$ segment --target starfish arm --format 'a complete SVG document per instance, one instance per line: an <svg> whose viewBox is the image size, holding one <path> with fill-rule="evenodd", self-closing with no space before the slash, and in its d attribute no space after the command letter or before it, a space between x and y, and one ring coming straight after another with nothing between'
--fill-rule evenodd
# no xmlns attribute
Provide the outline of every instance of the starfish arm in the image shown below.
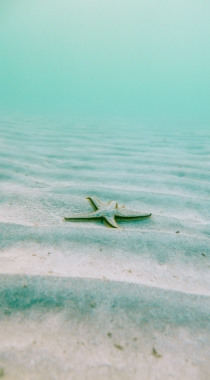
<svg viewBox="0 0 210 380"><path fill-rule="evenodd" d="M138 218L145 217L150 217L152 214L143 213L136 211L120 209L117 209L116 212L116 216L124 218L136 218L140 217Z"/></svg>
<svg viewBox="0 0 210 380"><path fill-rule="evenodd" d="M95 197L87 197L87 199L89 199L97 209L100 209L101 205L102 206L104 205Z"/></svg>
<svg viewBox="0 0 210 380"><path fill-rule="evenodd" d="M115 228L119 228L119 226L116 222L113 216L104 216L104 218L111 226Z"/></svg>
<svg viewBox="0 0 210 380"><path fill-rule="evenodd" d="M99 218L103 215L100 214L102 213L98 211L91 213L84 214L86 213L78 214L73 214L68 217L63 218L66 220L79 219L90 219Z"/></svg>

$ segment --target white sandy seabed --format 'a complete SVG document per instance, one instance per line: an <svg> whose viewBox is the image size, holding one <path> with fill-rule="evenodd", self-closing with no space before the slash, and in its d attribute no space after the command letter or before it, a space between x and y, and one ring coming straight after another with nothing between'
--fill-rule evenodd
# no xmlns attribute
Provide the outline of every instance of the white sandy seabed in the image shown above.
<svg viewBox="0 0 210 380"><path fill-rule="evenodd" d="M146 128L137 123L133 124L93 122L57 124L38 120L15 119L1 118L0 129L0 176L1 180L0 199L0 378L16 380L67 380L113 380L132 380L175 379L206 380L210 378L210 146L210 134L207 129ZM73 213L88 212L94 210L86 196L95 196L105 203L113 199L128 208L153 214L149 219L119 221L120 229L109 228L102 220L64 222L63 218Z"/></svg>

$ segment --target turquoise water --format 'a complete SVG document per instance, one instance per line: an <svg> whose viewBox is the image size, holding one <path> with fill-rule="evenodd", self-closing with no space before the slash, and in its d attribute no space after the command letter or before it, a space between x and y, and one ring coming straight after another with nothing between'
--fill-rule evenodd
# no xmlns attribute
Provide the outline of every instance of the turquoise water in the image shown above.
<svg viewBox="0 0 210 380"><path fill-rule="evenodd" d="M203 121L207 122L210 118L209 100L210 96L210 25L209 21L210 3L204 0L178 0L174 1L162 0L85 0L35 0L9 0L0 2L0 112L5 113L16 112L42 114L58 114L74 116L138 118Z"/></svg>
<svg viewBox="0 0 210 380"><path fill-rule="evenodd" d="M210 257L210 109L209 105L210 93L210 0L67 0L0 0L0 307L0 378L15 380L69 379L82 380L155 380L159 379L206 380L210 371L209 351L210 331L210 283L209 279ZM87 197L95 197L105 204L113 200L123 209L153 215L142 219L116 219L120 228L112 228L101 219L64 220L70 216L95 212Z"/></svg>

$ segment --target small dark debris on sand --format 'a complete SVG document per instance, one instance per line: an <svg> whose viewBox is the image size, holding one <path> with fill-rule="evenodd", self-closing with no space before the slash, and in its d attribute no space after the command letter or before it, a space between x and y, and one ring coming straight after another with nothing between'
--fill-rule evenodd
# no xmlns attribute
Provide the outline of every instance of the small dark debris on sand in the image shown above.
<svg viewBox="0 0 210 380"><path fill-rule="evenodd" d="M153 348L152 351L152 355L156 357L157 358L161 358L162 356L157 352L155 348Z"/></svg>
<svg viewBox="0 0 210 380"><path fill-rule="evenodd" d="M121 345L115 344L114 345L115 347L120 350L123 350L123 347Z"/></svg>

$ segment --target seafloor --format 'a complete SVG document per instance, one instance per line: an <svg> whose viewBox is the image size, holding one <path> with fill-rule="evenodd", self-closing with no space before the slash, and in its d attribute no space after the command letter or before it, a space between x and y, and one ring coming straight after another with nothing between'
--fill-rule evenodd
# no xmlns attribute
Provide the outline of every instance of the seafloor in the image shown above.
<svg viewBox="0 0 210 380"><path fill-rule="evenodd" d="M116 380L169 380L209 380L210 374L210 133L205 127L175 126L159 126L147 127L137 122L133 123L94 121L56 123L44 120L3 117L0 123L0 176L1 180L0 199L0 378L16 380ZM152 218L119 221L120 229L112 229L101 220L77 221L65 222L63 218L73 213L89 212L93 209L86 196L95 196L105 203L112 199L130 209L152 213Z"/></svg>

